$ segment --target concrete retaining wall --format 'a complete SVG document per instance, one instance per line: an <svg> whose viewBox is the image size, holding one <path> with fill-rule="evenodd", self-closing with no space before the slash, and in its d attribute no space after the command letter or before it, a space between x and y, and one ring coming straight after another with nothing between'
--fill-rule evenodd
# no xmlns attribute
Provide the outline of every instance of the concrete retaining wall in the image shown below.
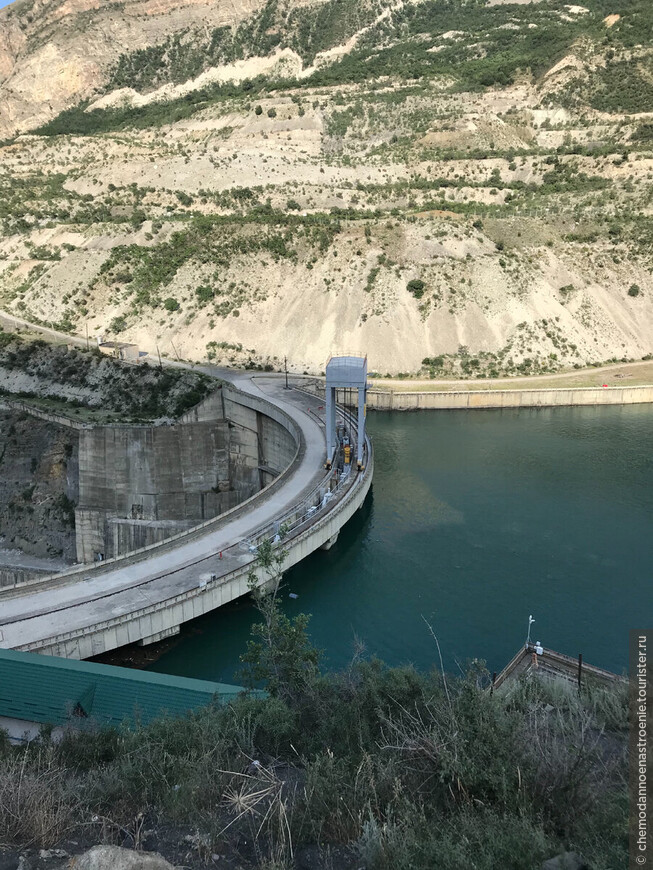
<svg viewBox="0 0 653 870"><path fill-rule="evenodd" d="M194 524L189 521L134 521L113 517L108 520L108 538L111 544L108 552L113 555L130 552L152 544L159 543L176 534L186 531Z"/></svg>
<svg viewBox="0 0 653 870"><path fill-rule="evenodd" d="M32 580L36 577L45 577L49 575L48 570L31 569L20 567L0 566L0 588L5 587L11 587Z"/></svg>
<svg viewBox="0 0 653 870"><path fill-rule="evenodd" d="M126 551L113 551L114 536L110 534L107 524L111 518L118 517L141 524L141 532L134 531L135 539L143 536L150 543L160 539L160 533L148 539L148 521L202 521L218 514L231 505L223 496L229 489L238 489L239 499L243 500L259 489L254 482L238 480L238 488L231 484L227 422L220 420L215 422L153 427L103 427L81 432L79 450L80 476L79 505L76 512L77 556L79 562L91 562L97 553L103 553L107 558ZM117 539L127 545L130 536Z"/></svg>
<svg viewBox="0 0 653 870"><path fill-rule="evenodd" d="M367 390L367 409L383 410L477 409L607 405L653 403L653 385L640 386L543 389L470 390L452 391L401 392L388 390ZM303 385L301 389L312 395L324 398L324 384L322 380L316 379ZM346 403L347 396L342 390L337 398L339 402Z"/></svg>
<svg viewBox="0 0 653 870"><path fill-rule="evenodd" d="M173 534L161 542L154 540L135 551L88 565L77 565L64 571L41 578L33 578L11 585L18 590L28 587L41 588L47 585L57 586L67 583L72 576L82 578L111 571L116 564L125 565L134 564L148 559L153 550L163 552L174 549L179 541L183 539L187 540L202 536L208 532L225 526L235 517L247 511L255 499L271 494L284 484L285 478L289 474L304 448L304 444L302 431L288 414L264 398L255 397L230 387L223 387L223 394L234 402L261 412L287 431L289 440L293 447L291 461L281 474L274 478L264 493L258 492L245 501L218 516L195 525L189 530Z"/></svg>
<svg viewBox="0 0 653 870"><path fill-rule="evenodd" d="M497 390L442 392L398 392L368 391L367 400L369 409L388 410L461 409L480 409L534 407L577 406L653 403L653 386L622 387L539 390Z"/></svg>

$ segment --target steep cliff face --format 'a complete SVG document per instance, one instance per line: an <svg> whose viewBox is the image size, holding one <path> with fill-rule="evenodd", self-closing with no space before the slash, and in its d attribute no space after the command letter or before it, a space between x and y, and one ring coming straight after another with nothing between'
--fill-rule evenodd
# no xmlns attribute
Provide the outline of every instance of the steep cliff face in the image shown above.
<svg viewBox="0 0 653 870"><path fill-rule="evenodd" d="M172 34L188 30L208 30L218 27L235 25L264 5L264 0L236 0L226 3L213 0L50 0L18 0L0 12L0 139L9 137L45 122L63 110L94 94L103 86L121 54L157 44Z"/></svg>
<svg viewBox="0 0 653 870"><path fill-rule="evenodd" d="M5 410L0 407L0 546L42 558L59 557L71 562L75 559L75 531L74 506L78 496L77 432L30 416L21 411Z"/></svg>

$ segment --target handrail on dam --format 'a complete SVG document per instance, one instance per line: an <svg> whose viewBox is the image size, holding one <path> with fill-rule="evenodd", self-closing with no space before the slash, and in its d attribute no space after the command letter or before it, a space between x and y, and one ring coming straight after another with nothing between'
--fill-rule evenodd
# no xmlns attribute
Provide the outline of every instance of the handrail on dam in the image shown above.
<svg viewBox="0 0 653 870"><path fill-rule="evenodd" d="M303 497L299 504L302 512L295 508L269 522L259 531L250 536L250 540L256 540L259 544L271 537L273 543L281 527L286 526L286 535L291 533L328 506L334 495L339 494L356 480L356 475L351 474L351 465L350 472L339 474L336 468L331 468L322 480L307 496ZM339 407L338 411L344 420L348 421L352 427L352 432L356 422L351 414L343 407ZM364 448L365 466L367 466L371 452L371 443L369 438L366 434ZM335 481L335 487L330 486L330 481ZM328 499L323 501L328 494Z"/></svg>
<svg viewBox="0 0 653 870"><path fill-rule="evenodd" d="M256 551L259 546L267 541L275 545L292 538L309 521L320 521L323 512L329 507L334 507L358 478L357 474L340 473L332 467L325 475L319 483L290 510L278 515L256 529L243 541L235 542L221 551L223 555L235 550L240 550L245 542L251 552ZM371 453L371 440L366 436L364 448L365 464L367 466ZM340 406L338 412L354 426L355 422L352 415ZM215 557L214 553L202 561ZM335 486L331 486L331 481L335 481Z"/></svg>

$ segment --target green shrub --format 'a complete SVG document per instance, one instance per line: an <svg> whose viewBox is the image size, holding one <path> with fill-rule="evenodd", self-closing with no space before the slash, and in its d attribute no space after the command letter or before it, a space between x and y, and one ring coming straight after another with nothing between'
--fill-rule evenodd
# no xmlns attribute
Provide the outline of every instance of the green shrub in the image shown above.
<svg viewBox="0 0 653 870"><path fill-rule="evenodd" d="M113 318L110 323L108 328L110 332L115 333L119 333L125 330L127 326L126 318L122 314Z"/></svg>
<svg viewBox="0 0 653 870"><path fill-rule="evenodd" d="M197 287L195 292L199 301L204 303L209 301L214 298L215 292L213 288L207 285Z"/></svg>
<svg viewBox="0 0 653 870"><path fill-rule="evenodd" d="M164 300L163 304L166 310L170 312L176 311L180 309L180 305L177 299L173 297L169 297Z"/></svg>
<svg viewBox="0 0 653 870"><path fill-rule="evenodd" d="M408 291L416 298L418 299L422 297L425 289L425 282L420 279L413 279L407 283L407 287Z"/></svg>
<svg viewBox="0 0 653 870"><path fill-rule="evenodd" d="M558 292L559 292L561 296L563 301L565 301L575 292L575 288L573 284L569 284L560 287Z"/></svg>

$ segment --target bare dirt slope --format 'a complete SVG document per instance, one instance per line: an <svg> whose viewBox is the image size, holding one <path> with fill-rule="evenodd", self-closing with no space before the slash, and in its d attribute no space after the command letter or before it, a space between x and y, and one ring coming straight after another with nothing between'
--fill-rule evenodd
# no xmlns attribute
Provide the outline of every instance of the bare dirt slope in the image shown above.
<svg viewBox="0 0 653 870"><path fill-rule="evenodd" d="M544 373L611 360L639 359L653 353L653 106L647 86L651 49L632 43L641 24L632 14L608 27L598 5L531 4L518 15L507 5L440 13L431 3L390 11L388 5L325 2L296 20L293 3L278 18L269 3L237 31L255 57L297 56L304 69L324 63L312 77L273 82L259 77L226 87L211 65L217 48L174 42L123 59L94 105L67 112L36 135L23 135L1 151L0 305L20 316L86 335L104 334L134 341L146 350L196 360L280 366L286 354L293 369L320 372L330 352L368 352L371 369L381 374L424 371L437 377L472 377ZM315 61L331 50L337 63ZM236 57L232 41L219 50ZM209 71L210 85L196 86Z"/></svg>

